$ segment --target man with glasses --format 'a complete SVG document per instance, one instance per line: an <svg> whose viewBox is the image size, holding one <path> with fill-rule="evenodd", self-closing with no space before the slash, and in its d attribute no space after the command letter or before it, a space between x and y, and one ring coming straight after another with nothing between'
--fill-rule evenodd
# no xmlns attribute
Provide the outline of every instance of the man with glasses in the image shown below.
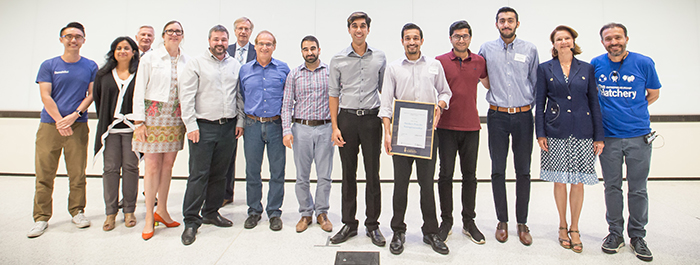
<svg viewBox="0 0 700 265"><path fill-rule="evenodd" d="M276 47L276 39L270 31L260 31L255 40L255 47L257 54L256 60L242 66L239 74L240 86L240 92L244 101L244 111L246 115L244 135L244 150L246 162L246 198L248 207L248 216L244 223L244 228L251 229L257 226L263 211L261 170L263 155L266 146L270 173L266 211L270 222L269 226L271 230L278 231L282 229L281 210L284 194L285 165L286 159L282 133L282 123L280 118L285 81L290 70L286 63L273 58L272 55Z"/></svg>
<svg viewBox="0 0 700 265"><path fill-rule="evenodd" d="M652 261L653 257L644 240L646 233L645 226L648 222L648 202L647 185L652 149L652 142L656 135L651 131L648 107L658 99L661 85L652 59L641 54L627 51L626 46L629 39L626 26L618 23L611 23L603 26L600 31L601 42L608 52L591 60L598 81L599 99L605 133L605 147L600 155L600 161L605 187L606 219L609 226L609 232L602 245L602 251L609 254L617 253L624 244L623 232L624 228L622 182L622 163L626 165L626 177L628 185L628 206L629 216L627 233L630 238L630 244L637 258L644 261Z"/></svg>
<svg viewBox="0 0 700 265"><path fill-rule="evenodd" d="M539 61L536 46L529 42L516 38L516 30L520 24L517 13L512 7L502 7L497 12L495 24L500 33L499 39L482 44L479 53L486 60L490 83L486 98L490 106L487 116L488 139L492 171L491 177L493 194L497 217L499 221L496 230L496 239L503 244L508 238L508 205L506 195L505 174L509 145L511 138L514 164L516 176L516 214L518 235L521 243L528 246L532 243L532 238L526 225L527 221L530 193L530 171L533 142L534 121L531 109L534 103L536 79Z"/></svg>
<svg viewBox="0 0 700 265"><path fill-rule="evenodd" d="M236 42L228 46L227 50L230 56L235 58L241 65L256 59L256 51L253 44L248 42L254 26L251 20L246 17L242 17L234 21L234 34L236 38ZM223 206L233 202L235 178L235 163L237 151L237 145L234 147L232 159L231 159L228 170L226 174L226 191L222 205Z"/></svg>
<svg viewBox="0 0 700 265"><path fill-rule="evenodd" d="M459 154L460 167L462 174L462 183L461 192L463 233L477 244L485 244L485 238L474 223L476 191L477 187L476 172L480 128L480 120L476 106L477 84L481 81L485 87L489 88L485 59L479 55L473 53L468 49L472 38L472 30L467 21L461 20L451 24L449 29L450 39L453 49L449 52L435 58L442 63L448 84L452 92L450 103L451 108L443 112L437 127L437 134L439 138L439 149L440 165L438 187L442 221L440 225L439 234L444 242L451 232L453 223L453 189L452 185L454 173L456 155Z"/></svg>
<svg viewBox="0 0 700 265"><path fill-rule="evenodd" d="M41 98L44 107L41 113L41 121L37 134L35 156L36 182L33 216L35 224L26 236L33 238L42 235L48 226L48 221L52 215L52 193L60 156L63 150L70 189L68 203L68 210L73 217L71 221L79 228L85 228L90 226L90 222L83 213L86 203L86 177L85 172L87 160L88 129L87 120L87 110L93 100L92 92L94 80L98 67L94 61L80 56L80 49L85 41L85 31L82 23L72 22L65 27L61 29L59 41L64 45L64 54L47 60L41 64L36 81L39 85Z"/></svg>
<svg viewBox="0 0 700 265"><path fill-rule="evenodd" d="M189 175L183 203L183 211L185 227L181 239L184 246L194 243L197 230L203 223L223 227L232 227L232 222L221 215L218 211L224 199L226 174L237 140L243 133L244 116L243 111L243 102L238 91L238 77L240 65L234 58L228 55L227 51L229 32L223 25L217 25L209 30L209 49L202 54L189 60L180 78L181 86L179 95L182 113L182 119L187 129L187 137L189 141Z"/></svg>
<svg viewBox="0 0 700 265"><path fill-rule="evenodd" d="M369 46L365 40L369 32L371 20L365 12L354 12L347 19L348 32L352 38L351 45L332 57L329 69L329 103L333 130L332 139L339 149L342 166L342 221L344 225L339 232L329 240L334 244L339 244L356 235L359 222L355 218L357 207L357 156L361 144L366 176L366 219L367 235L375 245L382 247L386 243L380 229L378 220L381 210L381 193L379 179L379 160L381 152L382 132L382 121L377 116L380 105L379 91L381 91L386 61L384 52Z"/></svg>

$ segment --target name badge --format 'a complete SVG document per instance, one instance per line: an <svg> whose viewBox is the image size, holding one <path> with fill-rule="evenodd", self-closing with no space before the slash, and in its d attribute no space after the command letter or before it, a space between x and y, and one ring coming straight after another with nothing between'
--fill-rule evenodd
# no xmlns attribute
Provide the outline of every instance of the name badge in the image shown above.
<svg viewBox="0 0 700 265"><path fill-rule="evenodd" d="M523 54L516 53L514 57L514 60L520 62L525 62L527 58L527 56Z"/></svg>
<svg viewBox="0 0 700 265"><path fill-rule="evenodd" d="M437 66L431 66L428 68L428 72L431 74L438 74L438 72L439 70Z"/></svg>

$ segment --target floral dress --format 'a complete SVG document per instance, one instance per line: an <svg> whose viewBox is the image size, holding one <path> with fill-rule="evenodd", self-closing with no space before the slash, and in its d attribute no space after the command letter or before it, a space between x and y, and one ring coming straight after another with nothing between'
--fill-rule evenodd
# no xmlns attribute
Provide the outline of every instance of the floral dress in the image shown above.
<svg viewBox="0 0 700 265"><path fill-rule="evenodd" d="M171 85L168 102L161 102L149 100L145 100L146 114L145 125L147 129L147 137L146 142L140 142L135 140L132 142L134 151L138 151L144 153L161 153L176 152L183 149L184 138L186 130L181 118L181 110L178 95L177 64L179 57L171 57Z"/></svg>

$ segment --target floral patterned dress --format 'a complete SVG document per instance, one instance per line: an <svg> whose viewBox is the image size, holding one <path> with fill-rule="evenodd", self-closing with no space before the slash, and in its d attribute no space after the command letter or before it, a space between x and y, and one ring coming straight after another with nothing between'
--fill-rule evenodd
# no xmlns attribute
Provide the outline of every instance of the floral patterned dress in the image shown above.
<svg viewBox="0 0 700 265"><path fill-rule="evenodd" d="M179 57L171 57L171 86L168 101L164 102L145 100L146 114L145 125L147 129L147 137L146 142L133 141L133 150L145 153L161 153L176 152L183 149L184 137L186 131L183 123L181 119L181 112L178 94L177 65Z"/></svg>

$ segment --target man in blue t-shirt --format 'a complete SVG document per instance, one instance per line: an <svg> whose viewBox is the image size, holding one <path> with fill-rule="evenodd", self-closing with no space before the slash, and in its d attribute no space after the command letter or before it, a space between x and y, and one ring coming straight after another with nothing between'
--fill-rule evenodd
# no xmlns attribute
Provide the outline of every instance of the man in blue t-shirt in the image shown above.
<svg viewBox="0 0 700 265"><path fill-rule="evenodd" d="M624 224L623 213L622 174L622 162L626 163L628 188L629 217L627 231L632 248L639 259L650 262L653 258L644 240L646 233L644 227L648 221L648 197L646 189L650 164L653 136L650 126L649 106L658 99L661 85L652 59L643 55L627 51L626 46L628 39L626 26L616 23L609 23L600 29L601 42L608 52L595 58L590 62L595 68L599 93L599 99L605 133L605 147L600 157L600 161L605 187L606 217L609 227L609 235L603 240L602 251L609 254L617 253L624 244L623 231Z"/></svg>
<svg viewBox="0 0 700 265"><path fill-rule="evenodd" d="M90 222L83 214L86 202L86 190L85 171L87 160L88 129L87 122L87 109L93 101L92 93L93 83L98 67L94 61L80 56L80 49L85 40L84 26L77 22L73 22L61 29L59 41L64 45L64 54L44 61L39 70L36 81L39 85L41 98L44 107L41 113L41 121L37 134L35 156L36 184L33 215L35 225L27 235L30 239L42 235L48 226L48 221L52 215L52 193L61 151L64 153L70 189L68 210L73 217L72 222L79 228L90 227Z"/></svg>

